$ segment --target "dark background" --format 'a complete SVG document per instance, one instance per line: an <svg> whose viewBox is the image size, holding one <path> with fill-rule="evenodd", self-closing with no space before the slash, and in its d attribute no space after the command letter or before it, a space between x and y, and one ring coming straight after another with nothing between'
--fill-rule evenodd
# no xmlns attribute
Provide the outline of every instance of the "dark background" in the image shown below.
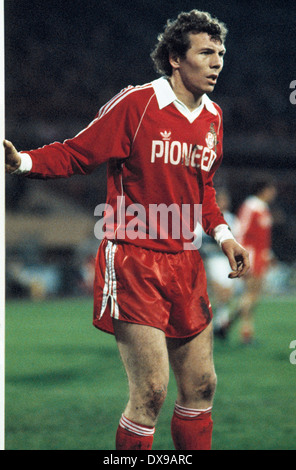
<svg viewBox="0 0 296 470"><path fill-rule="evenodd" d="M6 138L10 139L19 150L33 149L56 140L60 141L73 136L89 123L102 105L125 86L142 84L157 78L149 55L168 18L174 19L180 11L188 11L194 8L207 11L227 24L229 31L226 42L225 66L212 97L222 108L224 113L224 162L216 177L217 189L226 185L232 196L232 208L235 212L242 201L250 193L252 181L260 175L270 175L276 178L279 194L273 208L275 222L273 236L274 251L279 260L290 265L296 261L296 173L295 128L296 106L290 103L290 83L296 79L296 49L295 32L296 2L288 1L218 1L152 1L130 0L113 2L104 0L72 1L53 0L46 2L40 0L22 1L11 0L5 2L6 92ZM74 177L69 180L44 182L8 177L6 187L6 211L17 222L18 216L37 214L44 217L51 215L47 204L35 201L45 188L92 216L95 206L104 201L106 191L105 170L104 166L88 178ZM20 259L25 233L19 242L8 241L8 265L11 256ZM56 250L73 260L73 247L68 247L66 240L62 247L57 244ZM53 248L40 241L43 261ZM34 191L35 205L30 205L30 196ZM6 226L12 234L11 221Z"/></svg>

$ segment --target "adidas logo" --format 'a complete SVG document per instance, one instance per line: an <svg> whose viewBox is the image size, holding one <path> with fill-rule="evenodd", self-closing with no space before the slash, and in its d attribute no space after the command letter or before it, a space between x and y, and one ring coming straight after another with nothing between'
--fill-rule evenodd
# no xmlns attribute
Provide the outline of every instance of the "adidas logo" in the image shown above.
<svg viewBox="0 0 296 470"><path fill-rule="evenodd" d="M161 136L162 136L163 140L168 141L171 139L171 132L163 131L165 132L160 132Z"/></svg>

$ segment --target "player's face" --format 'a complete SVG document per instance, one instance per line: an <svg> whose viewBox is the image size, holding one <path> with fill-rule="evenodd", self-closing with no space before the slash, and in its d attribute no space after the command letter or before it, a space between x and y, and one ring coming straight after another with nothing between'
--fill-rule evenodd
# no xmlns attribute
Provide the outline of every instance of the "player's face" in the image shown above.
<svg viewBox="0 0 296 470"><path fill-rule="evenodd" d="M219 40L211 38L207 33L202 33L196 34L190 33L189 37L191 44L184 59L178 58L170 62L174 70L178 70L183 84L187 90L191 92L195 95L200 95L212 92L217 82L218 77L223 67L223 63L224 55L226 51L224 46Z"/></svg>

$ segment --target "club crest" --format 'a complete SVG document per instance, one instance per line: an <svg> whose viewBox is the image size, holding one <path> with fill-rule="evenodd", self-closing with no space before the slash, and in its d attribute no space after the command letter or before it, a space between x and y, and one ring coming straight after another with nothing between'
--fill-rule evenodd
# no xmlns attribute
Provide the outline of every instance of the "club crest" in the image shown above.
<svg viewBox="0 0 296 470"><path fill-rule="evenodd" d="M213 149L215 146L215 150L216 152L217 143L218 143L217 139L217 135L215 130L214 123L211 123L210 127L210 131L207 133L205 138L206 144L209 149Z"/></svg>

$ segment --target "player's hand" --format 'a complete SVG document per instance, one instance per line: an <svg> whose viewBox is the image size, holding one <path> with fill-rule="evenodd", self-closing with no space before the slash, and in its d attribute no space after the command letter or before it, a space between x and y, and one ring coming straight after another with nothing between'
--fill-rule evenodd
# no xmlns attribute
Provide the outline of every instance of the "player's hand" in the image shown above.
<svg viewBox="0 0 296 470"><path fill-rule="evenodd" d="M17 151L11 142L7 140L3 140L3 145L5 149L5 169L6 173L11 173L18 169L21 163L21 159Z"/></svg>
<svg viewBox="0 0 296 470"><path fill-rule="evenodd" d="M247 251L238 243L234 240L227 240L222 243L222 250L228 258L230 266L232 270L228 277L232 279L235 278L240 278L246 274L250 267L249 256Z"/></svg>

